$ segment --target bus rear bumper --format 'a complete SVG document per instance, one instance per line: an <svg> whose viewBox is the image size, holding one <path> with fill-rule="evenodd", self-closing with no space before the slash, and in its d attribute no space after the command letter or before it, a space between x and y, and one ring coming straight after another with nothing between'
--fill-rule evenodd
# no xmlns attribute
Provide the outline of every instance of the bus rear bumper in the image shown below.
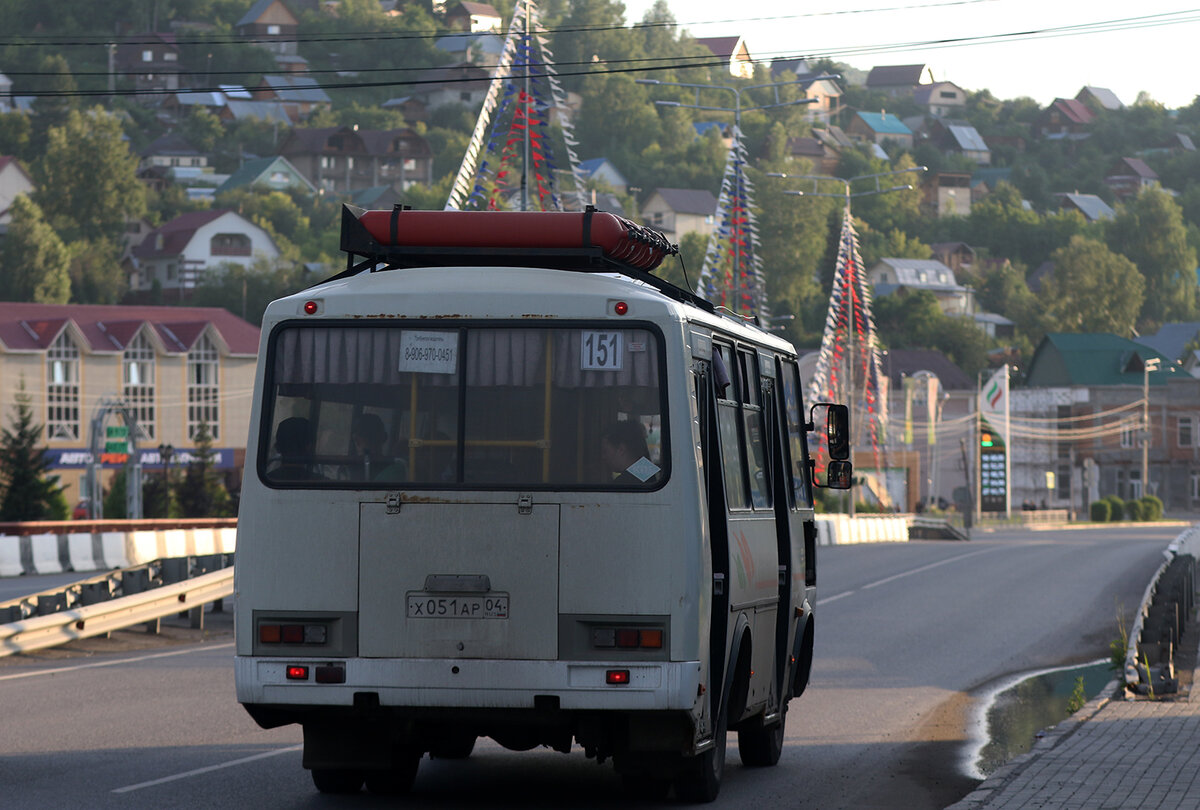
<svg viewBox="0 0 1200 810"><path fill-rule="evenodd" d="M343 662L318 659L237 656L234 663L238 702L245 704L306 707L354 707L357 695L374 694L379 706L445 708L531 708L551 698L560 710L673 711L694 709L700 699L700 662L592 662L465 659L351 659ZM317 666L345 664L345 683L317 683L313 675ZM288 667L307 667L307 678L288 677ZM627 672L627 682L610 683L610 672Z"/></svg>

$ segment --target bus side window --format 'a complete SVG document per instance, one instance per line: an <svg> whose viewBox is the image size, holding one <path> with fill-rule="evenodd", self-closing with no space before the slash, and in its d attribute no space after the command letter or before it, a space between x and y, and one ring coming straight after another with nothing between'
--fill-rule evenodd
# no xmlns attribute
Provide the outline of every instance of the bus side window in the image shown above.
<svg viewBox="0 0 1200 810"><path fill-rule="evenodd" d="M725 483L727 506L731 510L749 508L750 503L744 471L745 460L740 437L738 393L737 388L742 381L730 347L714 344L713 360L716 389L718 426L720 435L722 469Z"/></svg>
<svg viewBox="0 0 1200 810"><path fill-rule="evenodd" d="M745 383L740 392L748 477L751 502L755 508L767 508L771 506L771 490L765 446L765 430L757 356L751 352L739 351L738 356L741 373L739 378Z"/></svg>
<svg viewBox="0 0 1200 810"><path fill-rule="evenodd" d="M780 387L788 437L787 448L789 459L788 469L791 480L789 490L790 505L794 508L798 506L806 507L811 504L808 487L807 457L803 423L798 370L794 362L786 361L782 363L781 385Z"/></svg>

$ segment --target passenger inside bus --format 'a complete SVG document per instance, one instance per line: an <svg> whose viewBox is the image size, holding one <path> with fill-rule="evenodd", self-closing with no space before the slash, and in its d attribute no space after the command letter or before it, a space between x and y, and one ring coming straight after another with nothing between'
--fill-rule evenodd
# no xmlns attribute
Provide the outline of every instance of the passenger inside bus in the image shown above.
<svg viewBox="0 0 1200 810"><path fill-rule="evenodd" d="M278 466L268 474L275 480L305 480L322 479L323 476L313 474L310 468L313 452L314 442L312 429L309 420L303 417L289 417L280 423L276 432L275 449L279 456Z"/></svg>
<svg viewBox="0 0 1200 810"><path fill-rule="evenodd" d="M348 471L350 480L404 481L408 479L407 462L403 459L387 457L384 450L387 440L387 431L381 418L373 413L363 413L355 421L352 428L351 436L357 458Z"/></svg>
<svg viewBox="0 0 1200 810"><path fill-rule="evenodd" d="M643 479L629 470L640 461L650 463L648 446L645 431L641 423L637 420L613 421L601 432L600 445L600 459L605 471L611 478L611 483L619 485L641 485L651 478Z"/></svg>

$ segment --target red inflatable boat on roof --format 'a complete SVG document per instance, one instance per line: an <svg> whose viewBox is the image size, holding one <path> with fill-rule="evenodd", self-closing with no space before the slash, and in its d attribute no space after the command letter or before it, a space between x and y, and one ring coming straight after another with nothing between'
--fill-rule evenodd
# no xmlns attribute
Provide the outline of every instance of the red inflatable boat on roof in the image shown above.
<svg viewBox="0 0 1200 810"><path fill-rule="evenodd" d="M461 260L465 254L474 258L473 264L488 261L500 264L512 264L521 256L527 264L537 255L583 258L589 256L645 272L653 270L667 256L678 252L663 234L611 213L590 208L583 212L418 211L405 209L361 211L346 206L346 212L357 220L375 246L362 244L361 233L355 239L354 228L344 214L342 248L351 253L386 258L418 251L431 258L449 252Z"/></svg>

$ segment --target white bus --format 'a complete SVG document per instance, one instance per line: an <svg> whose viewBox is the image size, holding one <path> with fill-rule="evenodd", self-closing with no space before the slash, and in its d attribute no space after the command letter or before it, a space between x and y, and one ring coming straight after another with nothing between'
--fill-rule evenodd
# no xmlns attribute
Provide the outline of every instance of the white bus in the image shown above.
<svg viewBox="0 0 1200 810"><path fill-rule="evenodd" d="M236 682L238 699L261 726L303 725L305 766L322 792L403 793L411 787L422 756L463 758L483 735L514 751L544 746L612 761L628 787L641 795L711 802L719 790L729 729L745 766L773 766L781 755L788 702L804 691L812 664L816 566L808 434L822 424L827 484L849 487L846 408L825 404L806 411L793 346L646 272L671 247L657 234L605 213L363 212L347 207L342 222L348 270L325 283L271 304L265 315L241 503L236 571Z"/></svg>

